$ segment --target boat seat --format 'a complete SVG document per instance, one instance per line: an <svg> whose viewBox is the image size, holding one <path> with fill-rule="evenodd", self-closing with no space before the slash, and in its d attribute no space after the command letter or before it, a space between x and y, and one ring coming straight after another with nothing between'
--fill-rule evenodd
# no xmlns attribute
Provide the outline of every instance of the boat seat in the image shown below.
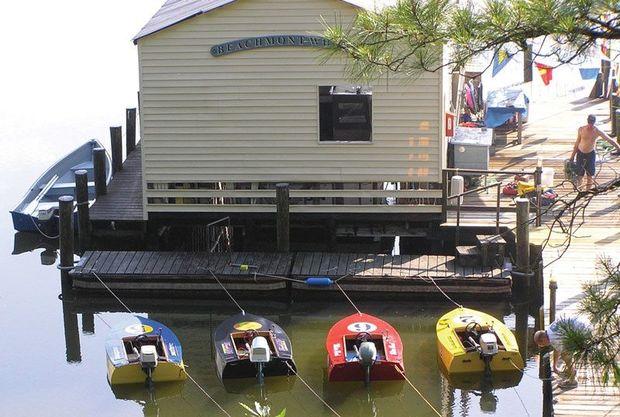
<svg viewBox="0 0 620 417"><path fill-rule="evenodd" d="M92 161L88 161L80 164L76 165L71 168L72 171L83 170L92 170L93 168L93 163Z"/></svg>
<svg viewBox="0 0 620 417"><path fill-rule="evenodd" d="M75 188L75 183L56 183L50 188L55 189L62 189ZM94 187L94 182L88 182L88 186L90 187Z"/></svg>

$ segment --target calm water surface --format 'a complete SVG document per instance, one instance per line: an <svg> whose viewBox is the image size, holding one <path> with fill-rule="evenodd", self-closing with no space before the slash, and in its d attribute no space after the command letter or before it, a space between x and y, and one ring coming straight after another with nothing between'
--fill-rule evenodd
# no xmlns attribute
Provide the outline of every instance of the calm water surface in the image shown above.
<svg viewBox="0 0 620 417"><path fill-rule="evenodd" d="M14 234L8 212L35 179L55 160L90 137L97 137L108 143L107 126L121 123L125 107L135 106L137 67L131 37L160 4L159 0L132 2L113 0L96 5L74 0L59 5L41 1L34 15L23 2L0 6L7 15L29 15L29 25L23 25L17 18L0 28L2 39L20 38L4 52L11 63L0 68L3 97L0 103L0 250L3 280L0 290L0 325L3 353L0 383L0 416L218 416L216 408L190 383L160 387L150 398L142 388L113 392L106 380L104 343L108 324L120 323L126 315L111 301L82 300L70 311L59 301L60 283L57 268L40 264L42 248L14 256ZM477 386L454 387L443 378L437 366L434 326L438 317L451 308L448 304L358 303L361 309L389 321L401 334L405 347L405 366L412 381L443 414L449 416L493 416L541 415L541 386L538 380L529 376L502 384L515 387L495 388L481 395ZM358 383L326 384L324 378L325 359L324 338L332 323L354 311L347 303L299 303L288 306L284 304L246 301L248 311L263 314L284 326L292 340L299 372L342 416L434 416L430 409L410 387L401 383L376 383L368 390ZM207 302L185 301L150 304L135 300L126 300L129 305L172 328L183 342L185 360L192 375L234 416L245 415L238 403L270 405L275 412L287 408L287 416L330 416L330 412L298 380L268 379L262 393L252 381L224 387L216 377L210 337L212 327L236 310L225 302L216 307ZM493 304L483 307L497 316L504 316L513 329L516 321L508 305ZM530 357L526 373L536 376L536 364ZM94 319L94 334L88 328ZM76 311L101 314L72 314ZM32 31L35 26L46 36Z"/></svg>

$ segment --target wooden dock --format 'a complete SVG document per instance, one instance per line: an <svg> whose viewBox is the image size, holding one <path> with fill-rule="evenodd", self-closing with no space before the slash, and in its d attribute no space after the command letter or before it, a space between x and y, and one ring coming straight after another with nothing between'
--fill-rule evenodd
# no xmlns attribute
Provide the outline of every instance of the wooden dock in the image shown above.
<svg viewBox="0 0 620 417"><path fill-rule="evenodd" d="M345 253L301 252L288 254L272 253L244 252L209 254L194 252L87 251L71 274L74 289L89 291L105 291L101 284L94 276L93 271L112 289L120 291L146 291L211 292L220 296L221 289L213 275L226 285L226 289L254 292L292 291L296 293L323 291L328 292L340 291L335 287L323 288L309 287L300 282L292 282L281 277L302 281L309 277L328 277L334 280L340 278L342 287L349 292L380 296L411 298L416 295L438 299L442 296L433 282L437 283L444 291L458 299L470 298L503 299L511 296L511 282L506 272L499 269L479 267L460 267L452 256L361 254Z"/></svg>
<svg viewBox="0 0 620 417"><path fill-rule="evenodd" d="M556 317L577 314L579 302L583 297L582 284L597 279L596 262L600 255L611 256L620 263L620 201L617 191L595 197L585 213L583 226L574 232L567 252L558 260L566 235L559 233L549 234L548 225L554 213L549 211L543 218L543 226L530 232L531 242L540 244L551 235L551 239L543 253L544 265L554 262L545 269L545 306L549 306L549 281L552 276L558 281ZM559 99L547 105L540 105L533 109L532 121L525 126L523 143L509 145L498 150L491 158L491 169L534 170L538 157L543 158L543 165L554 167L556 183L561 183L564 178L563 169L563 160L569 157L575 140L577 127L584 124L587 114L595 114L601 123L598 127L609 133L609 102L605 100L579 100ZM590 369L581 369L578 374L579 385L576 389L562 390L554 384L554 410L557 417L578 417L591 416L620 417L620 388L602 385L594 376L597 371ZM620 171L620 157L610 156L597 165L598 172L597 181L602 183L616 177ZM489 212L466 213L461 219L462 224L487 224L494 221L494 213ZM493 207L495 203L495 195L490 193L465 197L465 204ZM503 212L501 217L502 225L509 227L514 226L514 213ZM568 198L573 195L569 183L555 189L558 193ZM502 196L502 205L513 205L511 198ZM455 220L452 212L449 219Z"/></svg>
<svg viewBox="0 0 620 417"><path fill-rule="evenodd" d="M141 151L141 147L139 144L134 151L130 152L123 164L123 168L115 174L108 185L108 190L107 194L98 197L90 209L90 219L95 222L105 221L126 222L140 222L144 220L143 211L142 174Z"/></svg>

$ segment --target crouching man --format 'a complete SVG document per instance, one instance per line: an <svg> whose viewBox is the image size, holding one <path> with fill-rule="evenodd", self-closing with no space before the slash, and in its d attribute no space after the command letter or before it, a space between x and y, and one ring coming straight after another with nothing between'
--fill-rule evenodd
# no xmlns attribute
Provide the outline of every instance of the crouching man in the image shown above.
<svg viewBox="0 0 620 417"><path fill-rule="evenodd" d="M564 389L575 388L578 384L576 377L576 370L574 365L573 354L566 349L566 342L571 340L580 339L591 333L591 326L584 319L573 317L562 317L551 323L546 330L537 331L534 336L534 342L540 347L550 346L554 349L553 362L553 371L560 376L559 387ZM560 358L564 364L562 369L557 368Z"/></svg>

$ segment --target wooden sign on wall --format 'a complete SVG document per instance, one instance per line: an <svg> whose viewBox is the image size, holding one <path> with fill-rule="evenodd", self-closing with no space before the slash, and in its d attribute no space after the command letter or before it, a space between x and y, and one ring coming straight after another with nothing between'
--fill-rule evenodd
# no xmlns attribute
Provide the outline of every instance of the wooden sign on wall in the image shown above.
<svg viewBox="0 0 620 417"><path fill-rule="evenodd" d="M216 57L242 51L261 48L280 47L304 47L325 48L331 46L331 42L327 39L319 36L287 34L285 35L271 35L247 38L224 43L213 46L210 51L212 55Z"/></svg>

